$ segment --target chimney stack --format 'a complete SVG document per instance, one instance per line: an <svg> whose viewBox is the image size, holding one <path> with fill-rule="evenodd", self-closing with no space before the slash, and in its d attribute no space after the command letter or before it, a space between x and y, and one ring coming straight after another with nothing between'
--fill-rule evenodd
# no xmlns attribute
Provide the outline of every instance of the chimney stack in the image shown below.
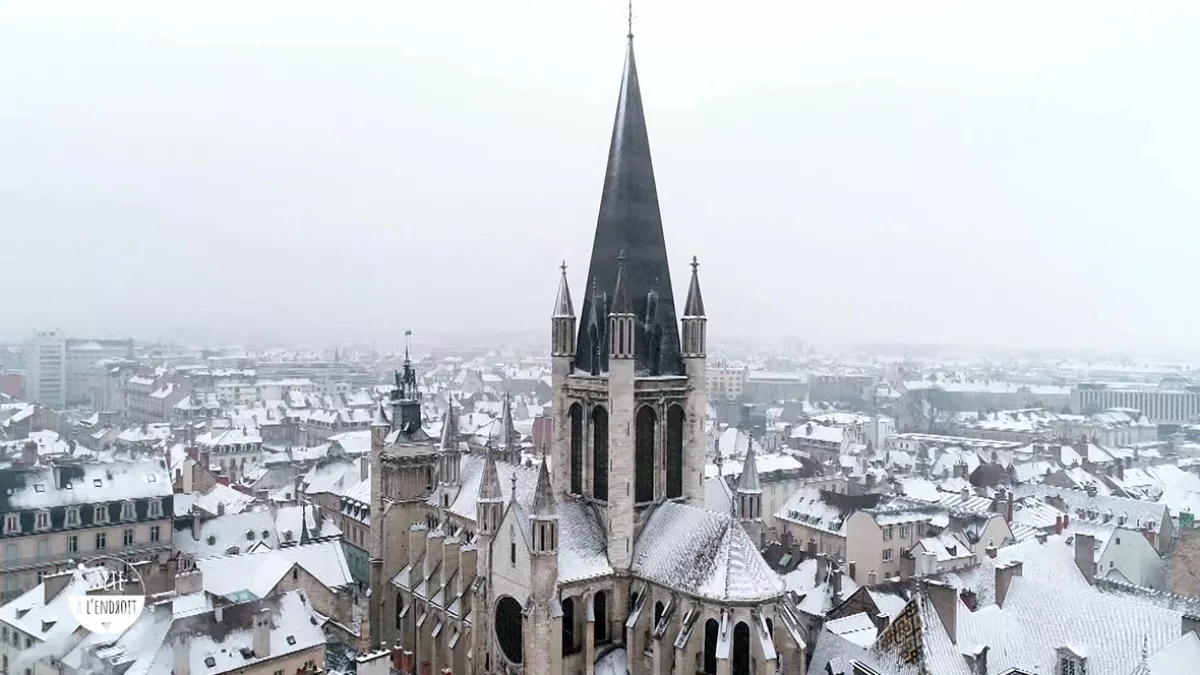
<svg viewBox="0 0 1200 675"><path fill-rule="evenodd" d="M369 479L369 458L363 455L359 460L360 475L358 480L365 481Z"/></svg>
<svg viewBox="0 0 1200 675"><path fill-rule="evenodd" d="M1077 533L1074 538L1075 553L1074 555L1076 564L1080 571L1088 582L1090 584L1094 583L1096 571L1095 554L1095 541L1093 535Z"/></svg>
<svg viewBox="0 0 1200 675"><path fill-rule="evenodd" d="M942 622L951 642L956 644L957 640L956 630L957 626L957 607L959 603L958 591L953 587L939 582L927 581L926 586L927 596Z"/></svg>
<svg viewBox="0 0 1200 675"><path fill-rule="evenodd" d="M1023 563L1020 561L1011 561L996 567L995 574L995 601L997 606L1003 608L1006 597L1013 578L1015 577L1022 576L1023 568Z"/></svg>
<svg viewBox="0 0 1200 675"><path fill-rule="evenodd" d="M260 658L265 658L270 656L270 631L271 629L269 615L267 610L263 609L253 615L253 627L252 644L255 657Z"/></svg>
<svg viewBox="0 0 1200 675"><path fill-rule="evenodd" d="M1054 531L1055 535L1061 535L1063 531L1063 517L1060 515L1056 517L1056 522L1055 520Z"/></svg>

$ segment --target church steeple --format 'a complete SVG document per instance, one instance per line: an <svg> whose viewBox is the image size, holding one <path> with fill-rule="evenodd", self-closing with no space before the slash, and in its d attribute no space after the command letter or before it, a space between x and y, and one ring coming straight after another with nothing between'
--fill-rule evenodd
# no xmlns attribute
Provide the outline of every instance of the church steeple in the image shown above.
<svg viewBox="0 0 1200 675"><path fill-rule="evenodd" d="M630 301L629 312L636 317L646 317L650 291L657 289L659 306L651 319L658 327L639 326L633 333L632 351L635 356L635 371L647 375L651 370L651 359L657 355L662 375L683 375L678 322L673 297L665 243L631 34L613 128L608 161L588 276L588 287L615 290L619 255L622 250L629 256L624 265L622 286ZM601 349L596 349L597 330L591 329L591 308L597 297L593 294L584 298L583 316L588 317L588 325L580 326L576 348L576 368L584 372L602 372L604 363L592 365ZM652 351L648 344L655 334L660 336L660 346Z"/></svg>
<svg viewBox="0 0 1200 675"><path fill-rule="evenodd" d="M394 388L391 394L391 404L393 411L392 421L393 429L398 430L406 436L415 436L422 428L421 407L422 396L419 390L415 369L410 358L408 341L412 334L410 330L405 332L406 346L402 370L395 373L395 381Z"/></svg>
<svg viewBox="0 0 1200 675"><path fill-rule="evenodd" d="M753 436L747 435L747 451L741 475L739 477L735 497L737 515L747 533L756 544L761 544L762 530L762 491L756 461Z"/></svg>

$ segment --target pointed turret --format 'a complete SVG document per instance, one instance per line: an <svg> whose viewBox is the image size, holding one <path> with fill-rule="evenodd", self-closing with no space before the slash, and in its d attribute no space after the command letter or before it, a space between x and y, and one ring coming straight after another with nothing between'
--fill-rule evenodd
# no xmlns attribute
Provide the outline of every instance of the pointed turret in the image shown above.
<svg viewBox="0 0 1200 675"><path fill-rule="evenodd" d="M485 451L485 460L477 506L477 526L481 537L491 538L498 532L502 514L504 500L493 450L489 442Z"/></svg>
<svg viewBox="0 0 1200 675"><path fill-rule="evenodd" d="M661 334L661 371L665 374L683 374L678 327L664 237L633 45L630 38L612 133L607 167L589 269L588 285L611 290L616 286L619 252L627 251L630 256L625 265L622 285L630 303L629 312L643 317L648 294L657 280L661 280L660 307L656 318ZM603 371L603 364L593 365L596 351L589 327L584 325L577 336L576 369L587 372ZM643 374L650 370L650 351L646 349L647 331L637 331L629 354L636 354L635 370ZM583 316L588 317L594 297L584 296Z"/></svg>
<svg viewBox="0 0 1200 675"><path fill-rule="evenodd" d="M505 461L516 465L520 465L520 452L519 435L515 428L512 412L510 393L505 391L503 398L500 422L499 440Z"/></svg>
<svg viewBox="0 0 1200 675"><path fill-rule="evenodd" d="M439 483L444 487L457 487L460 483L460 464L461 454L458 437L457 413L455 409L452 397L448 397L448 407L444 417L439 456ZM449 506L456 494L443 491L444 502L441 506Z"/></svg>
<svg viewBox="0 0 1200 675"><path fill-rule="evenodd" d="M760 481L757 470L756 457L753 438L748 436L748 448L744 462L742 471L738 481L737 490L739 494L761 494L762 492Z"/></svg>
<svg viewBox="0 0 1200 675"><path fill-rule="evenodd" d="M371 437L373 449L377 444L381 449L390 430L390 423L386 416L383 403L381 401L377 408L375 416L371 426Z"/></svg>
<svg viewBox="0 0 1200 675"><path fill-rule="evenodd" d="M625 266L626 258L623 250L618 257L617 274L615 283L612 307L608 316L609 322L609 359L633 359L636 339L634 328L635 319L625 277Z"/></svg>
<svg viewBox="0 0 1200 675"><path fill-rule="evenodd" d="M561 266L561 274L552 317L552 357L573 357L575 353L576 328L575 323L575 315L568 285L566 273L567 267L564 260Z"/></svg>
<svg viewBox="0 0 1200 675"><path fill-rule="evenodd" d="M548 469L545 458L539 464L538 479L535 491L533 510L531 517L535 539L534 548L534 554L552 554L556 552L558 536L557 510Z"/></svg>
<svg viewBox="0 0 1200 675"><path fill-rule="evenodd" d="M459 441L458 414L455 407L452 394L447 393L447 409L443 419L443 423L440 446L442 450L453 449L457 450Z"/></svg>
<svg viewBox="0 0 1200 675"><path fill-rule="evenodd" d="M761 517L762 491L757 469L753 437L748 435L748 448L742 472L739 478L735 496L737 515L747 533L755 544L762 545L762 522Z"/></svg>
<svg viewBox="0 0 1200 675"><path fill-rule="evenodd" d="M691 277L682 320L682 350L684 359L706 358L706 325L707 321L698 278L698 260L693 256Z"/></svg>

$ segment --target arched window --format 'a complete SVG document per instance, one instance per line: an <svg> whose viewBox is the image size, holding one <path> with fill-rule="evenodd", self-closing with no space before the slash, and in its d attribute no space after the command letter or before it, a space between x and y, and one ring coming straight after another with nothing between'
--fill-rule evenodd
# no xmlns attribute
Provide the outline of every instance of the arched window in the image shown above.
<svg viewBox="0 0 1200 675"><path fill-rule="evenodd" d="M732 675L751 675L750 662L750 636L749 629L746 623L738 622L734 629L732 651Z"/></svg>
<svg viewBox="0 0 1200 675"><path fill-rule="evenodd" d="M403 616L402 616L404 605L402 594L398 593L396 594L395 621L395 627L398 631L402 629L402 622Z"/></svg>
<svg viewBox="0 0 1200 675"><path fill-rule="evenodd" d="M592 413L593 441L593 486L592 497L598 500L607 501L608 497L608 467L609 463L608 442L608 415L606 409L600 406L596 406Z"/></svg>
<svg viewBox="0 0 1200 675"><path fill-rule="evenodd" d="M505 596L497 604L495 612L495 629L497 641L505 657L514 664L521 664L523 660L522 611L520 604L513 597Z"/></svg>
<svg viewBox="0 0 1200 675"><path fill-rule="evenodd" d="M684 422L685 416L683 407L679 405L672 405L667 409L666 423L667 427L666 446L666 496L670 498L681 497L683 493L683 468L684 464L683 449Z"/></svg>
<svg viewBox="0 0 1200 675"><path fill-rule="evenodd" d="M576 650L575 627L576 629L575 604L574 598L566 598L561 602L562 612L562 654L565 655L573 654Z"/></svg>
<svg viewBox="0 0 1200 675"><path fill-rule="evenodd" d="M570 493L575 494L583 494L583 417L582 406L578 403L574 403L569 410L570 436Z"/></svg>
<svg viewBox="0 0 1200 675"><path fill-rule="evenodd" d="M703 672L707 675L716 675L717 671L717 663L716 650L719 632L719 623L714 619L708 619L705 625L704 640L703 663Z"/></svg>
<svg viewBox="0 0 1200 675"><path fill-rule="evenodd" d="M636 415L635 432L635 456L634 460L635 476L635 503L645 503L654 501L655 459L654 455L657 420L653 408L649 405L640 407Z"/></svg>
<svg viewBox="0 0 1200 675"><path fill-rule="evenodd" d="M602 644L608 642L609 638L609 631L607 613L607 592L598 590L593 599L594 635L594 644Z"/></svg>

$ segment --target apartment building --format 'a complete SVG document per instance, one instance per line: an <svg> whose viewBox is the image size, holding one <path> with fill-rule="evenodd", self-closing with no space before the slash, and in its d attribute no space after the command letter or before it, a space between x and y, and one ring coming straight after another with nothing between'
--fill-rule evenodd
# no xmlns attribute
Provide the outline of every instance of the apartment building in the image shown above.
<svg viewBox="0 0 1200 675"><path fill-rule="evenodd" d="M822 554L847 563L847 573L860 585L904 575L916 546L924 540L957 534L972 547L976 562L981 561L989 541L999 547L1011 539L1011 532L1002 514L959 513L938 505L900 497L891 498L878 494L852 495L810 487L798 491L775 515L782 538L800 545L811 556ZM924 549L932 549L932 541L925 541Z"/></svg>
<svg viewBox="0 0 1200 675"><path fill-rule="evenodd" d="M44 576L66 569L75 562L99 555L115 556L130 560L147 560L170 551L173 504L172 484L166 468L159 459L128 462L80 464L62 464L0 470L0 516L4 520L0 541L4 549L3 583L0 598L6 601L38 585Z"/></svg>
<svg viewBox="0 0 1200 675"><path fill-rule="evenodd" d="M67 399L67 374L66 341L58 330L39 331L25 344L25 361L28 372L27 393L30 400L42 405L61 408L65 407Z"/></svg>
<svg viewBox="0 0 1200 675"><path fill-rule="evenodd" d="M1174 425L1190 423L1200 417L1200 385L1171 386L1142 383L1115 383L1092 382L1082 383L1072 390L1071 407L1073 412L1084 414L1115 409L1132 409L1143 412L1152 423Z"/></svg>
<svg viewBox="0 0 1200 675"><path fill-rule="evenodd" d="M732 401L741 398L748 370L743 367L711 367L707 369L708 398L713 401L726 400Z"/></svg>

